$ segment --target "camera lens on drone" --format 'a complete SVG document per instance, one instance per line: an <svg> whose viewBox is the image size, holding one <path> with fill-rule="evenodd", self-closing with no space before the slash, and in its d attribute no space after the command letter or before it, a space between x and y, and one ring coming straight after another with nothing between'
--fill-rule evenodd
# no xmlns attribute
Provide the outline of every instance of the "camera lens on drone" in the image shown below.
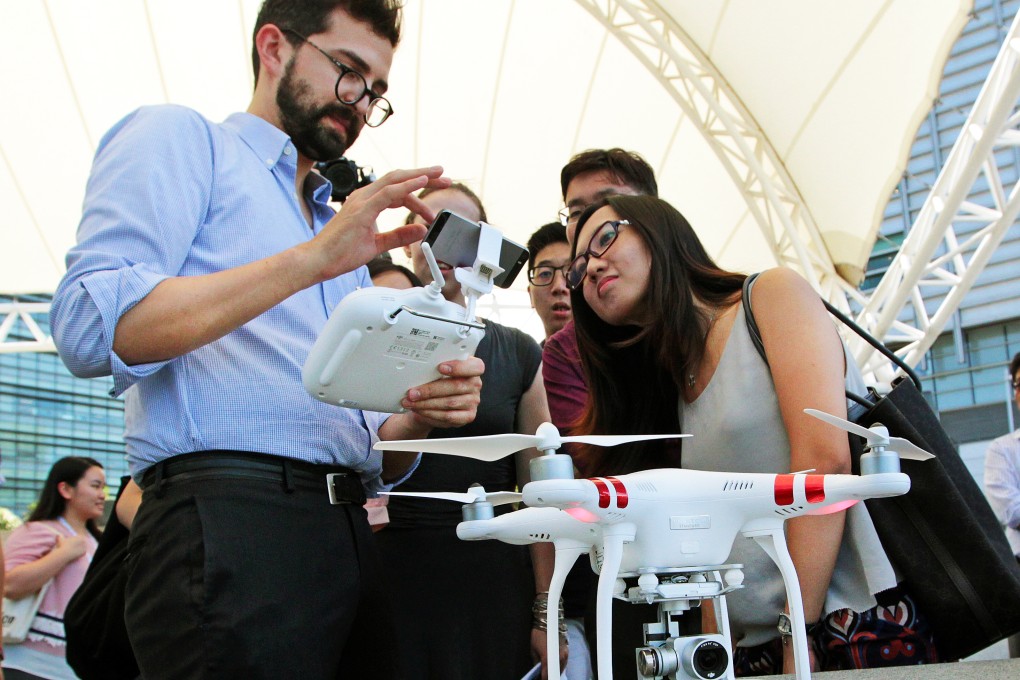
<svg viewBox="0 0 1020 680"><path fill-rule="evenodd" d="M718 642L713 640L696 639L683 651L683 667L691 677L712 680L722 677L725 673L729 664L728 652L724 646Z"/></svg>

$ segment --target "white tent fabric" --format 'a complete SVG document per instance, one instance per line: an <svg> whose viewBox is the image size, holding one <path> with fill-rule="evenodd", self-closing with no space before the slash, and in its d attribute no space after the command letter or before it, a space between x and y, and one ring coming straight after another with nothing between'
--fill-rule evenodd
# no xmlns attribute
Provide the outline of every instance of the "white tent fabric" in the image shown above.
<svg viewBox="0 0 1020 680"><path fill-rule="evenodd" d="M822 233L831 263L860 268L866 262L884 206L905 163L913 135L931 104L949 50L972 4L965 0L664 0L406 0L403 40L394 61L389 94L396 113L382 128L365 131L347 156L379 173L395 168L438 163L480 192L492 222L521 243L560 208L559 169L572 154L585 148L619 146L641 152L657 171L662 195L684 212L722 264L742 271L768 267L776 262L740 191L697 124L680 109L659 78L637 60L595 15L612 15L623 2L667 14L725 80L764 133ZM63 271L63 256L73 240L92 154L100 137L116 120L137 106L170 102L191 106L216 121L246 106L251 92L250 35L260 0L27 0L0 4L7 35L0 45L0 193L0 293L52 292ZM404 216L393 211L380 221L384 229Z"/></svg>

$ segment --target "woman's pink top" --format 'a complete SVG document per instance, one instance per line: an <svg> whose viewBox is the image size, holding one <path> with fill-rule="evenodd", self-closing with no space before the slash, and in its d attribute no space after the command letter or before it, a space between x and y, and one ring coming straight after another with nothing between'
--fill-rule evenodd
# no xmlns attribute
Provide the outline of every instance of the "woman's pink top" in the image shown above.
<svg viewBox="0 0 1020 680"><path fill-rule="evenodd" d="M97 540L86 531L86 554L65 566L54 578L41 603L39 612L54 617L57 621L37 616L31 627L49 635L31 631L23 645L47 653L63 656L65 652L63 615L69 600L81 584L97 546ZM5 568L7 572L18 566L36 561L51 551L56 545L57 537L54 531L70 538L75 533L58 520L28 522L14 530L10 535L4 549L5 559Z"/></svg>

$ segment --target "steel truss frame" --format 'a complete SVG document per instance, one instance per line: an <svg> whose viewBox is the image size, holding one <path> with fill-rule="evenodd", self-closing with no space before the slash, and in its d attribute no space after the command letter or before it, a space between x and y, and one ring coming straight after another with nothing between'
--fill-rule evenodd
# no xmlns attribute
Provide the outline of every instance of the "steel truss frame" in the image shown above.
<svg viewBox="0 0 1020 680"><path fill-rule="evenodd" d="M842 307L846 308L846 296L852 289L836 272L820 232L794 182L785 169L779 155L746 107L701 49L658 4L650 0L575 0L593 16L649 70L692 123L696 125L742 194L777 262L799 270L816 289L831 298L843 298Z"/></svg>
<svg viewBox="0 0 1020 680"><path fill-rule="evenodd" d="M0 354L23 352L56 352L55 344L50 336L43 331L32 315L48 315L50 308L50 303L5 302L0 304ZM32 335L33 340L7 340L19 319Z"/></svg>
<svg viewBox="0 0 1020 680"><path fill-rule="evenodd" d="M872 334L898 347L897 353L914 367L941 333L1020 211L1020 181L1008 187L997 172L995 151L1020 145L1020 27L1020 14L1014 20L989 75L948 158L903 245L877 287L869 296L847 284L836 272L816 224L774 148L747 109L704 54L667 13L652 0L574 0L608 29L655 77L704 136L741 192L778 263L800 270L815 289L843 310L855 309L857 322ZM31 316L49 313L49 303L0 303L0 353L56 351L52 340ZM887 381L894 374L885 359L857 337L848 337L851 349L865 371ZM995 205L991 209L965 200L980 177L988 184ZM32 333L32 341L8 341L9 334L19 318ZM945 297L930 314L922 292L925 288ZM962 241L957 237L954 223L977 225ZM898 318L909 303L913 311L914 325Z"/></svg>
<svg viewBox="0 0 1020 680"><path fill-rule="evenodd" d="M861 308L855 319L875 336L898 346L897 353L909 366L916 366L946 326L1020 212L1020 180L1008 185L999 173L995 153L1020 146L1020 14L1016 15L985 82L944 165L905 240L880 282L868 298L859 297ZM850 344L855 355L864 366L875 367L886 361L861 341ZM966 200L976 185L986 184L994 205L989 208ZM908 304L913 309L913 326L899 318ZM922 290L932 291L928 299L944 295L938 304L926 303ZM958 238L956 224L969 226L964 237Z"/></svg>
<svg viewBox="0 0 1020 680"><path fill-rule="evenodd" d="M701 132L745 198L778 263L800 270L820 293L844 311L854 310L855 321L873 335L898 348L897 354L915 367L947 324L1020 211L1019 184L1007 188L998 173L994 155L998 149L1020 145L1020 114L1016 105L1020 92L1020 41L1016 16L961 134L906 239L877 288L869 295L852 287L837 274L815 222L774 148L736 95L693 40L653 0L575 0L609 30L652 73ZM852 333L846 339L864 371L885 382L894 375L892 364ZM965 200L981 175L990 187L995 205L991 209ZM945 295L934 313L929 313L921 289ZM957 238L953 222L981 225L961 240ZM908 303L913 307L914 326L898 318Z"/></svg>

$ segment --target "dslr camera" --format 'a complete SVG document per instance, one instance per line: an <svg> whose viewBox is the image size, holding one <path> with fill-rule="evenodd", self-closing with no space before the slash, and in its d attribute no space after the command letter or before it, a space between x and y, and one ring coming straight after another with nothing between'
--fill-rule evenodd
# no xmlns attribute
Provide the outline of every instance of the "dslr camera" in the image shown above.
<svg viewBox="0 0 1020 680"><path fill-rule="evenodd" d="M731 676L732 662L728 642L722 635L714 634L667 638L661 645L637 648L636 657L639 676L647 680L713 680Z"/></svg>
<svg viewBox="0 0 1020 680"><path fill-rule="evenodd" d="M367 166L360 166L354 161L342 156L334 160L315 163L315 169L332 183L331 199L335 202L343 203L352 192L373 182L376 178L373 169Z"/></svg>

